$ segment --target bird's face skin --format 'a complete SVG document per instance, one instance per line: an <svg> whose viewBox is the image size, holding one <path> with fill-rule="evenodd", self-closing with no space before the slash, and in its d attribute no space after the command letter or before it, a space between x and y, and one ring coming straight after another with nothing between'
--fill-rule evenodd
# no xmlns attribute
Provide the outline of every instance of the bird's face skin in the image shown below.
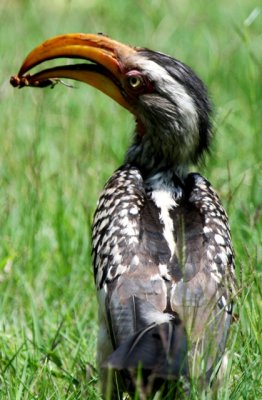
<svg viewBox="0 0 262 400"><path fill-rule="evenodd" d="M50 39L38 46L28 55L20 69L18 75L11 78L11 83L15 86L22 87L26 86L41 87L52 86L62 78L67 78L82 81L99 89L134 114L137 123L134 142L127 153L127 161L151 170L164 167L180 168L197 161L208 147L211 135L209 117L210 107L204 86L189 67L170 57L160 53L140 48L136 48L120 43L102 35L82 34L65 34ZM60 66L42 70L32 75L28 74L29 70L46 61L58 58L69 58L85 60L89 63Z"/></svg>

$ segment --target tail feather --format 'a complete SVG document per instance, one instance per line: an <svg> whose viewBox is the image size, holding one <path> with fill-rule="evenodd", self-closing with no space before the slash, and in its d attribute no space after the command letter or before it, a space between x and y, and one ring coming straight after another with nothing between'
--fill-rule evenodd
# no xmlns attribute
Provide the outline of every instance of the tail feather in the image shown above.
<svg viewBox="0 0 262 400"><path fill-rule="evenodd" d="M147 371L147 375L151 375L157 378L170 379L174 380L181 376L187 375L187 341L185 331L181 322L174 319L161 324L153 324L141 330L130 337L121 344L109 357L104 367L110 367L117 370L132 370L140 368L143 371Z"/></svg>

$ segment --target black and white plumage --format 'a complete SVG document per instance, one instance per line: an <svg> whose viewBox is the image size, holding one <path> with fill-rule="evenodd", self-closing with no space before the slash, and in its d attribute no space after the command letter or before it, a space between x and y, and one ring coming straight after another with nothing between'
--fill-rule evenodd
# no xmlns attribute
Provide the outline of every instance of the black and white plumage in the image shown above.
<svg viewBox="0 0 262 400"><path fill-rule="evenodd" d="M111 386L112 394L126 392L132 395L137 389L141 398L153 396L159 389L168 394L169 387L181 381L185 391L192 377L203 386L208 385L223 355L232 315L232 303L231 294L234 277L234 259L227 217L218 197L207 180L197 173L188 173L189 164L198 162L208 149L212 136L210 118L211 108L204 85L190 68L169 56L148 50L126 46L100 35L73 35L59 36L49 40L29 54L17 77L12 78L12 83L21 87L26 85L43 87L54 83L55 78L66 77L81 80L94 86L105 92L133 113L137 121L133 141L127 153L125 163L110 178L101 195L94 218L93 231L93 263L99 303L99 318L98 361L102 376L104 395ZM62 56L92 60L93 64L81 64L51 68L31 76L24 74L31 68L45 60Z"/></svg>
<svg viewBox="0 0 262 400"><path fill-rule="evenodd" d="M190 372L184 365L172 365L176 358L183 359L187 346L192 346L190 353L192 361L197 351L206 361L206 378L209 379L223 352L230 322L232 309L228 287L233 271L233 256L226 216L217 196L208 182L200 174L189 174L180 184L175 174L160 172L152 179L145 183L139 169L127 164L115 173L109 181L100 199L94 220L93 239L94 264L100 303L100 315L99 360L102 366L109 355L117 349L109 358L109 363L120 370L126 367L134 367L133 361L143 351L144 341L149 341L152 345L145 357L144 361L156 376L174 378L178 376L180 366L186 375ZM165 344L179 331L179 336L183 331L182 346L176 349L170 365L165 363L159 355L157 343L160 339L156 337L156 343L151 343L147 336L152 334L162 326L168 328L167 336L163 342L162 356L166 362L169 356ZM125 340L129 340L132 346L138 332L146 334L126 358ZM109 344L108 353L105 353L105 343ZM123 342L123 354L118 346ZM193 375L203 379L195 370ZM170 181L164 181L169 174ZM190 332L188 340L185 332ZM154 348L157 354L151 354ZM147 330L151 326L153 331Z"/></svg>

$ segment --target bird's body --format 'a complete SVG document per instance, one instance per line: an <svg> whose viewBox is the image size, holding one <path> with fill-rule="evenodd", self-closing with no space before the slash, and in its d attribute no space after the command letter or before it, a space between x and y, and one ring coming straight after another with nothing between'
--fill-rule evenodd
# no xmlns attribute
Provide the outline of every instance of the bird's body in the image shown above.
<svg viewBox="0 0 262 400"><path fill-rule="evenodd" d="M105 92L134 114L136 119L136 127L133 141L128 151L123 166L115 172L106 185L98 203L93 226L93 264L99 304L99 317L98 362L102 376L104 396L138 393L141 398L151 398L158 390L168 394L170 385L175 387L173 396L177 394L179 385L188 390L190 379L195 379L203 388L211 382L223 355L231 319L232 309L231 291L234 278L234 262L227 217L218 197L207 180L197 173L189 173L189 165L198 162L208 148L211 139L210 106L205 87L191 69L182 63L164 54L144 49L135 49L121 44L103 36L72 34L51 39L33 51L26 59L17 77L13 78L12 83L21 87L27 85L44 87L54 83L53 79L67 77L84 81ZM64 56L87 59L95 63L51 68L32 75L24 75L29 69L45 60Z"/></svg>
<svg viewBox="0 0 262 400"><path fill-rule="evenodd" d="M176 174L169 170L163 170L145 179L137 167L127 164L111 177L100 198L94 219L93 236L93 255L100 310L99 316L100 326L98 353L99 364L104 368L109 365L119 370L134 368L146 342L150 343L150 348L144 359L144 364L158 380L158 388L168 379L173 380L178 378L181 372L189 377L189 370L195 369L194 376L207 382L220 359L223 352L231 318L232 307L228 303L229 294L226 279L226 270L232 268L233 256L226 216L217 196L208 182L200 174L188 174L183 181ZM201 353L199 358L207 364L199 377L198 365L193 366L197 353ZM178 334L179 348L168 348L165 342L172 341L172 336ZM134 390L135 385L130 376L124 376L130 391ZM146 382L144 390L150 393L152 381ZM190 360L189 367L185 357L188 352ZM181 365L173 364L178 359L182 361ZM163 338L158 331L163 328ZM138 332L142 338L137 338Z"/></svg>

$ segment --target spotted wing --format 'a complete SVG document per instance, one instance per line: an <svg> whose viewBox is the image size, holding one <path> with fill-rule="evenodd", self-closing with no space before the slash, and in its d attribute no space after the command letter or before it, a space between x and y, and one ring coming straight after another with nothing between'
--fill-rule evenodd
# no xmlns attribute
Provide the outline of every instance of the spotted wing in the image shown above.
<svg viewBox="0 0 262 400"><path fill-rule="evenodd" d="M223 354L231 320L232 310L232 293L234 282L234 258L229 227L227 217L218 197L207 180L198 174L189 174L185 182L184 198L177 210L171 211L174 223L174 228L176 236L176 247L175 262L171 262L168 268L172 276L181 276L173 282L170 299L172 309L177 312L185 324L190 342L191 373L195 376L199 376L199 371L203 371L203 363L205 366L206 376L208 380Z"/></svg>
<svg viewBox="0 0 262 400"><path fill-rule="evenodd" d="M161 265L167 265L171 257L170 249L164 235L164 225L159 216L159 210L153 200L147 195L141 173L135 167L125 166L114 174L107 184L99 202L94 221L93 236L93 255L95 274L99 300L99 318L100 330L98 342L98 362L101 367L111 365L116 369L123 370L133 368L139 358L145 368L161 378L168 376L173 377L178 375L178 371L186 373L186 365L177 360L184 360L187 349L184 327L180 320L172 310L165 312L168 307L168 297L167 292L172 285L161 272ZM175 346L166 345L175 342Z"/></svg>

